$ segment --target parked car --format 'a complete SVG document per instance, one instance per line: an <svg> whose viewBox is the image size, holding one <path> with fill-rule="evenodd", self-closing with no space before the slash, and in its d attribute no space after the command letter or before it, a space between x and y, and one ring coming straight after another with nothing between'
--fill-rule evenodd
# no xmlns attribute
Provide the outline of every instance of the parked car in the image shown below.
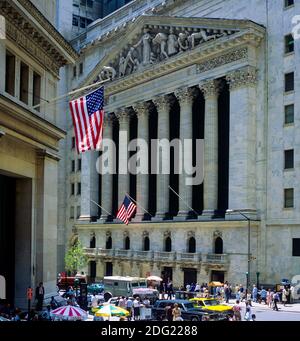
<svg viewBox="0 0 300 341"><path fill-rule="evenodd" d="M154 304L152 308L152 318L155 320L163 320L165 313L165 308L170 305L172 310L176 302L181 310L181 316L184 320L197 321L208 320L212 321L225 320L224 316L220 314L214 312L204 311L198 308L194 308L193 303L187 300L174 299L176 300L157 300Z"/></svg>
<svg viewBox="0 0 300 341"><path fill-rule="evenodd" d="M188 301L192 302L195 308L200 308L203 310L225 314L228 314L229 316L233 316L233 309L230 305L222 304L217 300L213 298L208 298L196 297L191 299Z"/></svg>

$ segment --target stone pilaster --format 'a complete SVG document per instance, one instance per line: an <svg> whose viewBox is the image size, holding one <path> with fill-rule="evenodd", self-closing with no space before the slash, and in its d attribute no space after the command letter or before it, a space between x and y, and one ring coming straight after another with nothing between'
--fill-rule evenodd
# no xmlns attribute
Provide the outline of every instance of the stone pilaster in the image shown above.
<svg viewBox="0 0 300 341"><path fill-rule="evenodd" d="M108 172L102 172L101 199L101 205L107 212L102 209L101 216L99 222L105 222L108 217L108 212L112 214L112 205L113 175L113 169L108 169ZM110 160L114 160L113 135L113 125L114 115L110 113L105 115L104 119L103 136L103 140L106 140L105 145L107 146L107 150L103 150L103 153L108 153L107 158ZM100 164L100 171L104 169Z"/></svg>
<svg viewBox="0 0 300 341"><path fill-rule="evenodd" d="M130 178L128 170L128 151L130 122L130 108L126 108L115 113L119 121L119 158L118 181L118 208L122 204L124 197L130 190Z"/></svg>
<svg viewBox="0 0 300 341"><path fill-rule="evenodd" d="M210 80L200 85L200 88L203 93L205 100L205 117L204 140L204 207L202 215L205 216L213 216L214 212L217 208L218 194L218 83L214 80Z"/></svg>
<svg viewBox="0 0 300 341"><path fill-rule="evenodd" d="M157 182L157 189L156 200L157 208L155 217L151 220L158 221L164 219L169 210L169 182L170 172L163 173L163 164L170 168L170 148L163 148L163 157L159 146L157 146L157 153L159 153L158 163ZM158 140L167 139L169 142L170 130L169 114L170 108L170 99L168 95L161 95L163 96L158 96L153 99L153 102L156 107L158 114Z"/></svg>
<svg viewBox="0 0 300 341"><path fill-rule="evenodd" d="M81 214L79 220L82 221L90 221L92 217L98 217L98 206L94 204L91 200L95 201L97 204L99 201L99 175L96 168L97 160L99 156L99 152L95 151L89 151L82 154L81 184L81 195L80 199L81 207Z"/></svg>
<svg viewBox="0 0 300 341"><path fill-rule="evenodd" d="M146 165L141 165L141 172L137 172L136 183L136 200L138 204L135 217L135 221L141 221L144 219L145 213L144 209L148 211L149 195L149 176L148 161ZM149 115L150 103L146 102L138 102L133 107L135 111L138 118L138 130L137 137L140 141L141 144L143 139L149 147ZM139 152L143 152L142 148ZM148 154L147 157L147 162L148 160Z"/></svg>
<svg viewBox="0 0 300 341"><path fill-rule="evenodd" d="M189 88L182 88L177 90L175 94L178 100L180 107L180 138L183 150L183 152L179 156L181 159L182 169L179 175L179 195L182 199L179 198L179 211L176 219L181 220L186 219L188 216L192 206L192 185L190 185L188 179L192 176L186 171L191 170L192 166L192 147L186 149L188 140L192 141L193 124L192 115L192 107L193 103L194 93L193 89Z"/></svg>
<svg viewBox="0 0 300 341"><path fill-rule="evenodd" d="M237 210L255 216L256 208L256 199L255 195L256 183L256 114L256 91L257 73L255 68L250 66L242 68L227 75L227 80L230 87L230 135L229 158L229 201L228 208L231 210Z"/></svg>

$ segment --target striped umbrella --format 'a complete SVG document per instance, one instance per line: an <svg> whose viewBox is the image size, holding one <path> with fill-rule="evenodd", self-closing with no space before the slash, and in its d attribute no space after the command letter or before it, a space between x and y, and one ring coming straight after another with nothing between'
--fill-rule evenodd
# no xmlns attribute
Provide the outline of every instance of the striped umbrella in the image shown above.
<svg viewBox="0 0 300 341"><path fill-rule="evenodd" d="M87 312L82 309L81 308L69 305L67 306L63 306L51 311L51 316L57 318L64 320L82 320L86 319L88 315Z"/></svg>
<svg viewBox="0 0 300 341"><path fill-rule="evenodd" d="M120 307L112 305L108 304L110 305L105 305L96 312L95 311L95 316L109 317L112 316L128 316L129 314L130 313L126 310Z"/></svg>

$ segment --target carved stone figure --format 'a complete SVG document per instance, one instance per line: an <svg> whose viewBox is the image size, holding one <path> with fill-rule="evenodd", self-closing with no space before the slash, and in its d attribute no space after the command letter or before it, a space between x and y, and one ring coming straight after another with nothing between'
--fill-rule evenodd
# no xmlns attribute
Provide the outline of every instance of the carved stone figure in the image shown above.
<svg viewBox="0 0 300 341"><path fill-rule="evenodd" d="M142 57L143 55L142 62L145 66L146 65L150 63L151 46L151 42L152 38L150 34L148 29L145 28L144 30L144 34L137 44L133 46L136 48L140 46L142 46Z"/></svg>
<svg viewBox="0 0 300 341"><path fill-rule="evenodd" d="M184 51L188 50L189 46L188 39L188 34L186 33L181 33L183 32L179 33L178 38L178 43L180 51Z"/></svg>
<svg viewBox="0 0 300 341"><path fill-rule="evenodd" d="M188 39L191 44L191 46L192 50L195 46L195 43L196 39L200 39L200 43L204 41L209 41L207 40L215 39L216 37L216 35L207 35L206 31L203 29L202 29L198 32L192 33Z"/></svg>
<svg viewBox="0 0 300 341"><path fill-rule="evenodd" d="M119 64L119 77L121 77L125 75L125 71L124 67L125 63L125 58L122 53L120 53Z"/></svg>
<svg viewBox="0 0 300 341"><path fill-rule="evenodd" d="M155 64L157 61L157 59L154 52L151 52L150 57L150 64Z"/></svg>
<svg viewBox="0 0 300 341"><path fill-rule="evenodd" d="M168 38L166 34L161 32L159 33L157 33L157 34L153 40L153 42L160 45L160 54L161 58L168 58L168 55L166 51L167 42Z"/></svg>
<svg viewBox="0 0 300 341"><path fill-rule="evenodd" d="M99 76L100 80L114 80L114 79L116 76L116 70L111 66L103 66L102 70L101 71Z"/></svg>
<svg viewBox="0 0 300 341"><path fill-rule="evenodd" d="M173 28L170 28L170 29L167 42L168 54L168 56L171 56L177 53L178 51L178 44L177 37L174 33L174 32Z"/></svg>
<svg viewBox="0 0 300 341"><path fill-rule="evenodd" d="M134 58L134 54L135 48L133 47L131 47L128 52L124 62L123 68L124 72L124 76L127 72L129 75L133 71L135 63ZM128 73L127 71L128 68Z"/></svg>

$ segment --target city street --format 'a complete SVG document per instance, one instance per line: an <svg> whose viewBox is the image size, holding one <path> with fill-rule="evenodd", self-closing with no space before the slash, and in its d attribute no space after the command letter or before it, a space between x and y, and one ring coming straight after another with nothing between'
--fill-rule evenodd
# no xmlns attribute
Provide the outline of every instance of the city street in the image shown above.
<svg viewBox="0 0 300 341"><path fill-rule="evenodd" d="M300 321L300 303L296 303L292 305L288 305L284 308L282 304L278 304L278 307L279 311L274 311L265 305L264 304L252 303L251 313L256 315L256 321ZM242 303L242 318L244 317L245 313L245 305L246 304ZM233 300L232 302L229 303L233 303Z"/></svg>

